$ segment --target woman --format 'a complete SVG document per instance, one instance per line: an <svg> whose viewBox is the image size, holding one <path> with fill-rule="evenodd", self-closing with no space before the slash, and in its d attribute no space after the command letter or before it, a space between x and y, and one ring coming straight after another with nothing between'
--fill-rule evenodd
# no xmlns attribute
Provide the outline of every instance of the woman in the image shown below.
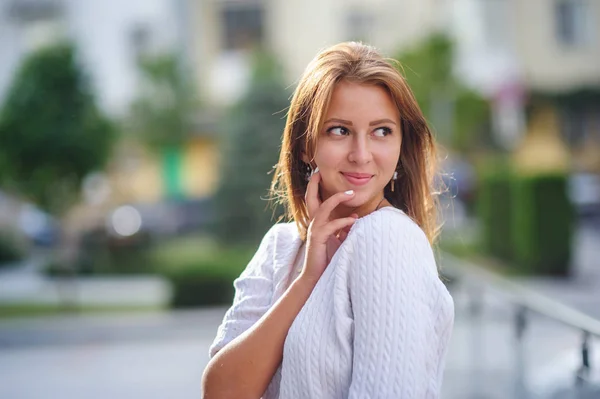
<svg viewBox="0 0 600 399"><path fill-rule="evenodd" d="M431 246L437 235L434 182L436 145L413 95L398 71L372 48L358 43L343 43L322 51L308 66L292 97L272 191L282 199L295 223L277 224L265 235L259 249L235 284L236 294L210 350L211 359L203 375L203 398L292 398L438 398L445 359L454 319L453 301L438 275Z"/></svg>

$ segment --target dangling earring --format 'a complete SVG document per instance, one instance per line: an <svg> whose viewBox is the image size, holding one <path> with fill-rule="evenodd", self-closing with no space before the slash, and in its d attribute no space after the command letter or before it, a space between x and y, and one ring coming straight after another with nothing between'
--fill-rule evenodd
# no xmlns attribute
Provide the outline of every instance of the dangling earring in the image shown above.
<svg viewBox="0 0 600 399"><path fill-rule="evenodd" d="M317 169L313 170L310 164L304 164L306 165L305 180L308 182L314 173L316 173Z"/></svg>
<svg viewBox="0 0 600 399"><path fill-rule="evenodd" d="M391 191L394 192L395 188L395 181L396 181L398 176L398 172L396 170L393 175L393 177L391 183Z"/></svg>

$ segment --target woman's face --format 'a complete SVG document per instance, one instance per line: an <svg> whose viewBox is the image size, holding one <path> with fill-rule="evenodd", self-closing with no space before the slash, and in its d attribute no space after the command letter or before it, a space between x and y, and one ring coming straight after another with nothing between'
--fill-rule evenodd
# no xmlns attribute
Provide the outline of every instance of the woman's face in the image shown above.
<svg viewBox="0 0 600 399"><path fill-rule="evenodd" d="M354 190L356 194L353 199L345 203L345 208L359 209L372 212L383 197L384 188L390 181L398 163L401 147L401 131L398 111L389 93L381 86L360 84L340 81L334 89L323 127L318 137L317 148L313 163L318 167L322 178L320 192L323 200L338 192ZM310 160L305 155L305 162Z"/></svg>

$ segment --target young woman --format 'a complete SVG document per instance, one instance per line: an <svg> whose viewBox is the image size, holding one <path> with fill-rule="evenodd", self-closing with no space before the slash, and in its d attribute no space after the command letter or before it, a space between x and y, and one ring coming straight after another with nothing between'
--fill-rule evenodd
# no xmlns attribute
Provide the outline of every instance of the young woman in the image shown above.
<svg viewBox="0 0 600 399"><path fill-rule="evenodd" d="M204 373L202 383L204 398L292 399L341 398L439 398L445 359L454 320L454 302L439 277L431 246L437 236L435 179L436 159L434 139L407 84L391 62L381 57L372 47L352 42L339 44L320 52L307 68L292 98L283 138L283 143L272 190L284 203L293 222L276 224L265 236L255 256L235 283L236 293L232 307L227 312L210 349L210 361Z"/></svg>

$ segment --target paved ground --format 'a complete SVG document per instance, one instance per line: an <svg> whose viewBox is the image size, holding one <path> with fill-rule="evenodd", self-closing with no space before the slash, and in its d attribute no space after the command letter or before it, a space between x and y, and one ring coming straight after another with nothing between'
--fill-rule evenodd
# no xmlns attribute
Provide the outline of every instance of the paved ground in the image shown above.
<svg viewBox="0 0 600 399"><path fill-rule="evenodd" d="M0 398L23 399L52 398L70 399L89 398L198 398L200 376L208 360L207 351L226 308L214 308L201 310L159 314L54 317L0 322ZM510 310L500 303L489 300L488 310L481 322L478 335L464 311L461 294L457 293L457 320L447 364L443 398L515 398L515 348L512 344L512 326L510 322ZM570 386L577 365L575 357L579 336L544 319L534 319L528 335L526 350L527 365L526 380L531 390L547 397L554 390L563 386ZM600 356L595 356L593 363L600 364Z"/></svg>
<svg viewBox="0 0 600 399"><path fill-rule="evenodd" d="M530 288L562 303L566 304L600 320L600 231L591 227L586 227L578 230L575 237L574 263L576 267L574 275L569 279L542 277L523 279L523 283Z"/></svg>
<svg viewBox="0 0 600 399"><path fill-rule="evenodd" d="M67 399L94 398L198 398L200 377L207 362L207 350L225 310L224 307L182 312L127 315L66 316L0 321L0 398L21 399L54 398ZM468 313L469 297L463 286L457 284L452 291L456 306L456 323L446 369L443 398L517 398L520 387L516 382L520 374L532 398L554 398L553 393L562 388L572 386L579 359L580 334L539 316L531 317L521 361L514 340L514 309L502 298L491 293L485 296L484 313L480 319L472 319ZM600 234L584 228L579 233L577 254L578 272L573 280L531 279L522 282L554 298L600 318L600 245ZM592 351L593 381L600 381L600 342L593 341ZM0 292L0 299L22 294L32 286L14 287L7 283L11 277L5 274L0 277L0 287L12 287L10 294ZM164 289L152 282L137 285L134 297L139 299ZM90 285L87 296L90 301L104 293L98 286ZM600 397L597 392L584 397ZM105 288L111 285L104 281Z"/></svg>

